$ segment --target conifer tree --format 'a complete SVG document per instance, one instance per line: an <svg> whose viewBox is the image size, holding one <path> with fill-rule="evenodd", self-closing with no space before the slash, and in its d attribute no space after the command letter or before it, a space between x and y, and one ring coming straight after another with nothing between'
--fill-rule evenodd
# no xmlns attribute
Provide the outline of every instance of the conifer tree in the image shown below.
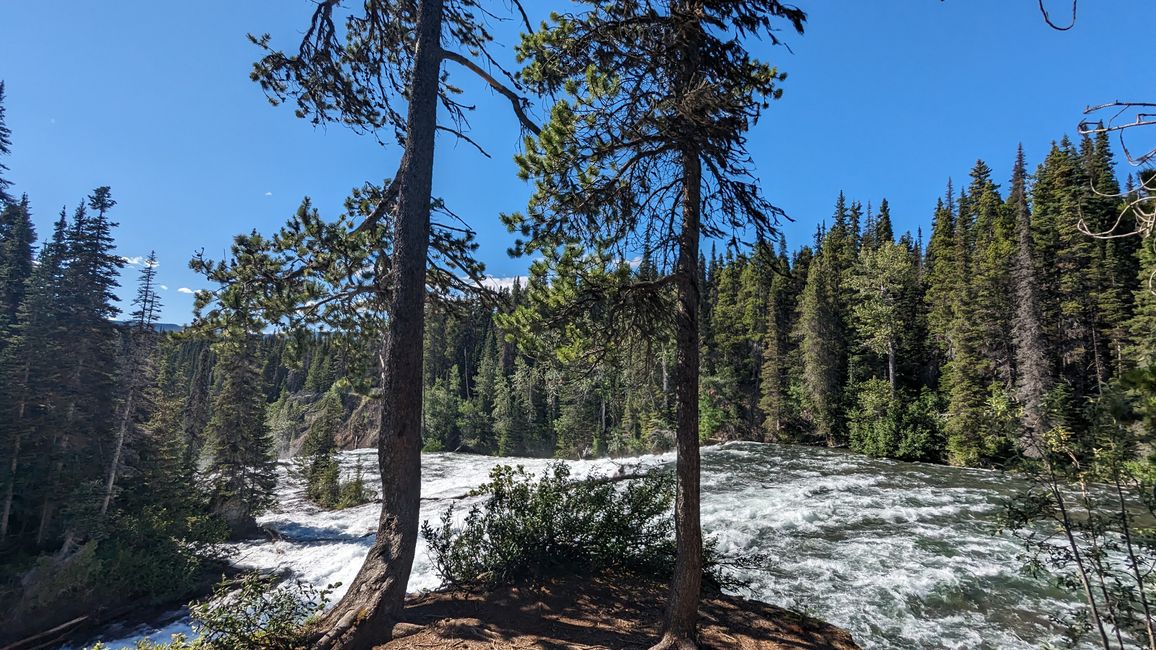
<svg viewBox="0 0 1156 650"><path fill-rule="evenodd" d="M538 182L526 219L512 218L510 224L530 240L523 250L550 253L568 240L584 242L583 248L621 250L623 242L651 233L650 244L675 260L669 282L675 293L675 396L677 428L676 529L679 549L664 632L658 648L692 647L702 567L702 544L699 517L699 417L700 323L710 320L699 313L703 297L699 266L699 237L741 231L752 225L765 236L777 211L758 195L749 175L744 136L766 99L779 96L780 72L753 57L737 35L758 34L777 42L774 24L782 18L802 32L804 13L773 0L718 3L695 0L621 4L587 3L583 13L552 16L552 23L522 41L521 54L530 62L521 76L539 92L568 94L553 107L550 122L519 159L523 174Z"/></svg>
<svg viewBox="0 0 1156 650"><path fill-rule="evenodd" d="M309 424L309 429L299 451L298 467L306 486L306 496L315 503L327 509L338 505L340 498L340 473L336 455L336 444L335 437L344 417L344 409L339 392L333 386L312 407L315 413Z"/></svg>
<svg viewBox="0 0 1156 650"><path fill-rule="evenodd" d="M59 435L63 384L67 328L66 306L62 299L67 247L67 215L62 211L51 238L40 251L10 338L0 357L0 430L3 434L5 449L3 506L0 510L0 539L6 538L12 529L11 523L18 519L20 528L29 530L35 525L36 509L41 504L51 466L47 461L54 437ZM20 540L21 546L29 547L29 540Z"/></svg>
<svg viewBox="0 0 1156 650"><path fill-rule="evenodd" d="M1016 305L1013 327L1017 370L1017 398L1023 406L1023 421L1025 436L1020 442L1021 449L1030 454L1037 454L1041 451L1033 443L1049 429L1045 401L1052 387L1053 378L1045 345L1036 270L1037 265L1032 238L1031 215L1028 202L1027 175L1022 145L1018 148L1007 205L1015 222L1017 243L1014 273Z"/></svg>
<svg viewBox="0 0 1156 650"><path fill-rule="evenodd" d="M233 538L241 538L253 534L257 529L255 518L274 503L276 479L272 440L265 423L265 406L259 368L255 354L256 343L248 332L240 330L218 344L218 370L221 375L220 386L213 400L213 411L205 434L209 445L209 464L206 472L210 487L212 511L226 522Z"/></svg>
<svg viewBox="0 0 1156 650"><path fill-rule="evenodd" d="M1129 340L1130 344L1126 351L1129 360L1138 367L1156 365L1156 336L1152 336L1156 329L1156 236L1150 235L1143 240L1138 252L1138 270L1134 293L1134 312L1128 323ZM1138 192L1143 193L1145 188L1156 188L1156 171L1146 170L1141 172Z"/></svg>
<svg viewBox="0 0 1156 650"><path fill-rule="evenodd" d="M108 187L98 187L78 209L65 234L63 274L58 296L67 322L67 346L70 351L60 378L63 400L53 406L60 411L63 422L59 428L51 428L44 453L48 463L36 534L37 546L57 540L66 548L87 537L97 524L101 500L99 486L109 462L109 452L114 445L115 407L117 400L117 366L119 337L112 319L119 313L114 292L124 260L115 253L109 212L115 204Z"/></svg>
<svg viewBox="0 0 1156 650"><path fill-rule="evenodd" d="M964 278L956 245L956 215L953 191L949 180L946 198L938 201L932 220L932 233L926 249L924 264L924 276L926 284L925 301L927 313L928 330L934 357L931 362L933 379L938 380L939 369L954 353L950 339L951 325L954 321L956 302L963 288Z"/></svg>
<svg viewBox="0 0 1156 650"><path fill-rule="evenodd" d="M388 129L403 148L399 169L388 188L369 187L367 193L350 198L363 209L351 211L358 217L331 229L318 258L325 268L346 267L371 257L372 276L362 283L360 266L355 274L312 274L308 266L302 274L322 281L306 284L329 295L376 296L378 316L387 306L389 315L380 339L382 419L379 436L383 510L375 545L343 599L325 615L319 638L311 640L316 648L368 646L384 637L385 620L403 605L419 529L421 422L424 317L427 285L462 287L461 273L479 283L482 270L472 259L472 244L456 229L439 228L431 221L435 134L441 128L473 142L462 131L439 120L439 105L452 124L461 126L469 106L459 101L450 71L464 70L507 99L525 129L537 130L525 113L525 100L487 70L496 60L490 49L489 17L514 8L524 17L519 0L501 3L472 0L420 0L415 3L363 3L326 0L318 3L297 52L290 55L272 48L270 35L250 38L266 52L251 74L275 103L294 102L297 115L317 123L334 122L377 135ZM293 305L271 305L276 320L289 317L298 304L313 304L315 296L300 290ZM358 319L358 308L347 303L330 308L329 313L344 312L345 325ZM439 263L428 267L431 247ZM272 250L287 251L274 242Z"/></svg>
<svg viewBox="0 0 1156 650"><path fill-rule="evenodd" d="M1039 260L1038 274L1041 288L1041 307L1054 365L1059 377L1072 393L1067 416L1079 420L1077 405L1096 393L1104 380L1102 358L1093 339L1096 303L1093 268L1096 262L1097 241L1079 230L1081 203L1088 182L1078 152L1066 136L1058 145L1054 145L1036 174L1033 189L1033 233Z"/></svg>
<svg viewBox="0 0 1156 650"><path fill-rule="evenodd" d="M142 423L141 412L147 412L151 396L149 389L155 378L155 369L153 361L156 339L154 327L159 315L161 305L155 284L157 260L154 252L150 252L139 275L137 295L133 301L134 310L124 338L121 367L121 385L122 397L112 457L109 462L103 498L100 509L101 517L107 513L113 498L118 475L121 470L126 443L132 434L139 434L138 427Z"/></svg>
<svg viewBox="0 0 1156 650"><path fill-rule="evenodd" d="M1011 386L1014 381L1014 353L1009 336L1014 310L1011 303L1013 293L1012 264L1014 257L1014 226L998 192L998 187L991 179L991 169L982 161L978 161L971 172L972 181L966 194L966 200L961 199L960 208L963 220L970 224L971 270L968 280L972 286L962 317L956 320L957 328L976 328L973 337L978 347L977 352L985 361L985 369L973 368L983 385L998 383L1003 386Z"/></svg>
<svg viewBox="0 0 1156 650"><path fill-rule="evenodd" d="M876 218L873 239L879 244L883 244L894 240L894 233L890 213L890 205L885 197L881 202L879 208L879 212Z"/></svg>
<svg viewBox="0 0 1156 650"><path fill-rule="evenodd" d="M0 209L4 208L6 204L13 202L13 198L8 192L12 182L5 177L9 169L2 159L10 154L11 146L11 130L6 126L5 87L4 81L0 79Z"/></svg>
<svg viewBox="0 0 1156 650"><path fill-rule="evenodd" d="M774 274L771 278L771 286L768 292L765 327L762 340L762 365L760 369L760 397L758 405L763 419L764 439L779 442L785 441L788 417L788 398L787 358L788 326L784 321L789 310L786 282L784 277ZM779 258L785 273L789 271L786 260Z"/></svg>
<svg viewBox="0 0 1156 650"><path fill-rule="evenodd" d="M915 288L914 266L911 260L911 252L902 244L888 240L881 243L875 248L863 250L858 268L850 277L850 285L857 298L852 313L860 341L872 352L886 358L886 379L894 398L898 387L899 354L903 344L901 339L912 331L914 324L909 320L911 313L908 306Z"/></svg>
<svg viewBox="0 0 1156 650"><path fill-rule="evenodd" d="M32 223L28 198L26 194L20 201L5 205L0 202L0 354L6 347L16 325L19 313L27 292L29 279L33 273L34 246L36 239L35 229Z"/></svg>
<svg viewBox="0 0 1156 650"><path fill-rule="evenodd" d="M818 435L829 446L836 446L843 441L843 392L847 375L846 356L842 317L839 307L839 284L831 253L827 246L831 240L825 239L819 252L811 262L807 275L807 281L800 298L796 332L802 365L803 404Z"/></svg>

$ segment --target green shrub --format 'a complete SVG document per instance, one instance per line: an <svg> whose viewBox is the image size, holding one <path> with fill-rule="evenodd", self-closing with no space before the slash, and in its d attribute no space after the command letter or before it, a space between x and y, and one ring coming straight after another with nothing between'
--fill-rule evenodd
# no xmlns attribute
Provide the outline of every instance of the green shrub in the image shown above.
<svg viewBox="0 0 1156 650"><path fill-rule="evenodd" d="M335 507L341 509L358 506L370 502L376 498L376 493L367 487L364 477L362 462L358 458L352 479L340 483L339 492Z"/></svg>
<svg viewBox="0 0 1156 650"><path fill-rule="evenodd" d="M444 512L438 527L424 521L421 532L429 544L437 572L447 584L465 588L485 588L573 573L591 573L617 568L663 579L671 575L675 553L671 507L673 500L673 477L662 472L618 483L599 477L572 481L568 466L557 462L536 478L520 467L499 466L491 472L490 481L473 492L486 498L470 508L462 527L453 526L453 507Z"/></svg>
<svg viewBox="0 0 1156 650"><path fill-rule="evenodd" d="M889 383L879 379L870 379L859 385L856 407L850 414L849 430L851 449L875 457L886 457L912 461L923 460L938 460L937 451L942 445L938 423L938 405L934 393L925 388L915 399L903 393L892 395Z"/></svg>

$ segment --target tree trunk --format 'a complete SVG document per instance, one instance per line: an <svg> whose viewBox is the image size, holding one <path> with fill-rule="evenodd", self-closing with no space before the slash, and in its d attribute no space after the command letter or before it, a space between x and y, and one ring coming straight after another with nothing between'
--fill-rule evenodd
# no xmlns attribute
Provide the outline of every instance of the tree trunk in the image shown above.
<svg viewBox="0 0 1156 650"><path fill-rule="evenodd" d="M12 456L10 464L9 479L7 483L3 506L0 515L0 541L7 537L14 498L14 490L19 468L19 460L22 447L22 429L27 406L28 386L31 365L29 361L25 360L20 388L20 397L14 421Z"/></svg>
<svg viewBox="0 0 1156 650"><path fill-rule="evenodd" d="M677 437L675 522L678 554L671 584L663 637L653 650L695 648L695 633L703 567L700 504L699 410L698 406L699 378L698 257L701 196L701 162L697 151L692 149L683 153L684 186L682 200L682 221L679 239L679 256L676 269L678 300L676 311L676 358L674 367Z"/></svg>
<svg viewBox="0 0 1156 650"><path fill-rule="evenodd" d="M424 308L431 196L441 54L440 40L444 0L421 0L417 24L417 45L407 118L407 136L395 225L393 260L393 289L382 355L382 382L383 410L378 446L382 488L382 508L375 542L347 594L316 626L321 636L312 644L315 649L336 648L366 650L389 639L392 619L403 606L415 552L419 526Z"/></svg>
<svg viewBox="0 0 1156 650"><path fill-rule="evenodd" d="M113 457L110 464L109 472L106 482L105 491L100 512L102 516L106 514L111 502L115 486L116 476L129 426L132 415L133 404L136 390L134 385L126 398L120 421ZM132 372L139 372L133 368Z"/></svg>
<svg viewBox="0 0 1156 650"><path fill-rule="evenodd" d="M675 525L677 554L662 638L651 650L692 650L696 648L696 629L703 568L703 547L700 518L699 400L700 345L699 320L700 292L698 263L700 234L702 165L700 148L693 140L699 115L693 99L700 58L702 0L682 0L677 7L683 22L678 36L682 59L674 91L681 123L687 129L681 149L682 194L678 257L675 270L677 293L675 320L676 357L674 370L676 413L676 478Z"/></svg>
<svg viewBox="0 0 1156 650"><path fill-rule="evenodd" d="M896 352L894 340L888 340L888 378L892 397L895 396L897 387L896 366Z"/></svg>

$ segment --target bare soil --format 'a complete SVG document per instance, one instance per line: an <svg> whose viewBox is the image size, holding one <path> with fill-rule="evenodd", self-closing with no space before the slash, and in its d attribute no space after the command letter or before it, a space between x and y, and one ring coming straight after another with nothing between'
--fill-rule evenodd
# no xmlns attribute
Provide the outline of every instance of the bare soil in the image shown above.
<svg viewBox="0 0 1156 650"><path fill-rule="evenodd" d="M500 648L556 650L598 649L615 650L645 650L658 640L666 594L666 586L632 577L619 581L608 578L556 580L537 587L513 587L483 594L456 591L434 592L412 599L404 611L401 622L393 629L393 640L376 650L490 650ZM705 598L700 606L699 647L703 650L860 650L848 632L822 621L757 601L722 595Z"/></svg>

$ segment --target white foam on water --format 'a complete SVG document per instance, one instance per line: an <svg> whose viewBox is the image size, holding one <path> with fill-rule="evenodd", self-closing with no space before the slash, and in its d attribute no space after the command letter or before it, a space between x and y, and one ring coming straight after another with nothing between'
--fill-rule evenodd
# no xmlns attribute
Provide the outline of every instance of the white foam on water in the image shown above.
<svg viewBox="0 0 1156 650"><path fill-rule="evenodd" d="M1029 649L1058 640L1059 631L1047 616L1076 607L1075 598L1020 573L1020 544L995 532L994 518L1002 500L1015 491L1014 479L1004 474L870 459L823 449L741 443L706 449L703 456L703 526L725 556L767 555L770 566L741 576L752 582L749 596L808 613L850 630L863 648ZM229 554L240 567L285 571L320 588L341 581L335 599L352 581L373 540L379 512L377 503L341 511L322 511L305 501L300 485L283 467L279 493L280 510L260 518L261 524L279 532L283 539L233 545ZM422 519L434 522L451 503L463 506L470 502L456 498L486 481L491 470L500 464L519 464L536 473L553 462L541 459L505 459L449 453L424 454ZM653 466L672 463L673 454L626 459L569 462L576 477L592 472L613 473L622 465ZM424 543L420 541L409 585L411 591L434 589L439 583ZM369 485L378 485L375 450L358 450L341 454L342 469L350 473L360 459ZM110 648L129 648L137 638L167 639L173 631L188 631L188 620L158 630L140 629L125 632Z"/></svg>

